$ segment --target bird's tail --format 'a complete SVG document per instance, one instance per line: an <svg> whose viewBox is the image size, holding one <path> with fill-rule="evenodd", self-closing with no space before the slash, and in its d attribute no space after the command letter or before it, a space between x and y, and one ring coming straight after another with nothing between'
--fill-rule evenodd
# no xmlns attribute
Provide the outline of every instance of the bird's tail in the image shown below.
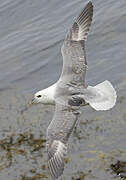
<svg viewBox="0 0 126 180"><path fill-rule="evenodd" d="M108 110L110 109L115 105L117 96L116 93L115 89L114 88L111 83L107 80L93 87L92 86L88 86L85 93L84 92L84 96L83 96L85 101L90 104L90 106L94 109L98 111L101 110Z"/></svg>

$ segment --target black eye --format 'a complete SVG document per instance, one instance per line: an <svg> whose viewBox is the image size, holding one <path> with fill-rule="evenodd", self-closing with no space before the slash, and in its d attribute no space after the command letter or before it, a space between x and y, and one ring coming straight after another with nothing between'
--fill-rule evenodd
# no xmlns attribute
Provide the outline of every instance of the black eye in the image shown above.
<svg viewBox="0 0 126 180"><path fill-rule="evenodd" d="M42 96L40 95L36 96L39 98Z"/></svg>

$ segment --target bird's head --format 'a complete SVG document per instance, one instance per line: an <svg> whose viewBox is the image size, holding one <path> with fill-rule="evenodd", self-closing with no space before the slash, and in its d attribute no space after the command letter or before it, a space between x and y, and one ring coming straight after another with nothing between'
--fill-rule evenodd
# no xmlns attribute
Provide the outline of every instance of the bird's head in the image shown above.
<svg viewBox="0 0 126 180"><path fill-rule="evenodd" d="M55 85L55 84L45 89L41 90L36 93L35 94L33 99L32 100L31 105L34 104L42 103L43 104L53 104L51 105L55 104L54 94L55 90L54 92Z"/></svg>
<svg viewBox="0 0 126 180"><path fill-rule="evenodd" d="M33 104L43 103L44 99L44 95L43 91L38 91L40 92L35 93L34 97L31 102L31 106Z"/></svg>

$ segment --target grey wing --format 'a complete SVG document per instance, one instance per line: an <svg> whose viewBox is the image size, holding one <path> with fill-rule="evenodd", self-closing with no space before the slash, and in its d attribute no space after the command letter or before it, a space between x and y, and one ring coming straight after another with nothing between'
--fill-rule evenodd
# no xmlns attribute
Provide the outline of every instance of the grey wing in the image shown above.
<svg viewBox="0 0 126 180"><path fill-rule="evenodd" d="M64 168L65 160L65 156L67 152L67 142L69 137L76 122L78 118L79 113L77 110L73 110L69 105L69 107L56 103L56 107L55 112L53 119L50 124L47 130L47 143L48 161L48 165L50 172L51 175L54 180L57 179L58 179L58 177L62 175Z"/></svg>
<svg viewBox="0 0 126 180"><path fill-rule="evenodd" d="M63 58L63 67L61 77L62 81L68 82L70 83L79 85L80 84L84 84L86 69L87 69L87 65L85 49L85 41L87 38L90 26L92 21L93 11L93 6L91 2L89 2L85 7L80 14L76 19L70 30L67 35L61 50Z"/></svg>

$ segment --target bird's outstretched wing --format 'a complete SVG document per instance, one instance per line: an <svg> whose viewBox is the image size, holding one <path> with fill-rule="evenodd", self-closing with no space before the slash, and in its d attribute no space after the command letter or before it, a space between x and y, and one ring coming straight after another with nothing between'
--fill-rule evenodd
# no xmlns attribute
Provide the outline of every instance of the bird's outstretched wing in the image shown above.
<svg viewBox="0 0 126 180"><path fill-rule="evenodd" d="M68 33L66 37L61 50L63 58L63 67L60 79L66 83L72 83L70 84L80 85L84 84L86 69L87 69L87 65L85 49L85 41L87 38L90 26L92 21L93 11L93 6L91 2L89 2L84 8L80 14L76 19L74 23Z"/></svg>
<svg viewBox="0 0 126 180"><path fill-rule="evenodd" d="M65 156L67 152L67 145L68 139L75 125L78 118L79 112L78 113L77 109L72 109L72 107L70 106L66 106L56 103L55 113L53 119L50 124L47 130L47 143L48 161L48 166L50 171L51 177L52 175L53 180L58 179L58 177L62 175L64 168L65 160Z"/></svg>
<svg viewBox="0 0 126 180"><path fill-rule="evenodd" d="M91 24L93 12L93 6L91 2L89 2L82 11L80 15L77 18L71 28L66 37L62 48L63 62L63 68L60 79L59 78L59 83L57 83L56 94L55 92L56 106L55 113L53 119L50 124L47 131L47 144L48 160L48 164L50 172L51 175L54 180L61 176L64 170L65 156L67 152L67 145L68 139L75 125L78 118L79 113L76 105L74 109L70 102L68 107L69 98L71 97L71 92L75 94L76 92L76 88L72 86L74 85L77 87L80 85L84 85L85 72L86 72L87 65L85 51L85 41ZM61 104L59 99L64 100ZM68 89L68 83L70 87Z"/></svg>

